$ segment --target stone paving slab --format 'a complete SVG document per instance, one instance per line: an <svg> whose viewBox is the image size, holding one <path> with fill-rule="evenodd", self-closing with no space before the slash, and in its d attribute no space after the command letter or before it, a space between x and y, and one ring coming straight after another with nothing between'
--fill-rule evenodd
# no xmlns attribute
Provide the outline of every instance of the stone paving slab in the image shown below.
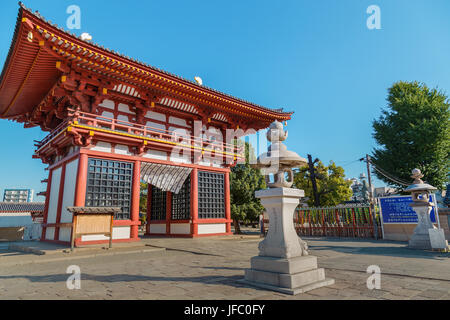
<svg viewBox="0 0 450 320"><path fill-rule="evenodd" d="M18 265L13 268L6 266L5 262L16 257L0 257L0 299L140 299L163 300L175 299L186 300L190 299L201 300L207 299L220 300L301 300L338 299L362 300L421 299L439 299L450 300L450 281L446 280L450 269L450 256L431 252L410 252L400 243L343 240L307 239L311 254L318 256L319 267L325 267L326 277L335 279L335 284L294 296L268 291L238 283L244 276L244 270L250 267L250 258L258 254L259 237L243 238L233 236L225 239L219 237L192 239L145 238L143 241L149 249L164 249L153 252L132 252L124 256L120 254L84 258L75 255L65 260ZM375 262L381 267L381 290L368 290L366 283L369 274L365 272L368 264ZM65 283L69 277L66 270L69 265L78 265L81 270L81 290L68 290ZM418 276L419 272L428 277L440 277L437 281ZM401 275L384 275L384 269ZM35 259L43 256L27 255L27 260L31 256ZM392 248L385 252L378 248ZM392 252L398 252L398 256L394 256Z"/></svg>
<svg viewBox="0 0 450 320"><path fill-rule="evenodd" d="M9 250L35 254L40 255L55 255L69 252L71 248L67 245L54 243L41 241L23 241L19 242L9 242ZM145 243L141 241L137 242L119 243L113 243L112 248L108 248L108 244L101 244L87 245L82 247L78 247L74 248L74 252L80 253L85 252L94 251L100 249L107 249L112 251L117 249L128 248L141 248L145 246Z"/></svg>

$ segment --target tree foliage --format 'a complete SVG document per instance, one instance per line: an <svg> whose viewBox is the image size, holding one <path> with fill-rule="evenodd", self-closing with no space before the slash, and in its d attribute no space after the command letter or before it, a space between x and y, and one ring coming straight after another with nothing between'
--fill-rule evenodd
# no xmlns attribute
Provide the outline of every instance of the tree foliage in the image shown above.
<svg viewBox="0 0 450 320"><path fill-rule="evenodd" d="M140 182L140 198L139 205L140 219L142 224L144 225L146 222L146 218L147 218L146 214L147 210L147 196L148 184L143 182Z"/></svg>
<svg viewBox="0 0 450 320"><path fill-rule="evenodd" d="M388 105L378 120L373 120L374 138L380 147L373 150L372 161L383 170L404 181L411 181L411 171L415 168L420 169L424 175L423 180L438 188L443 190L449 170L450 142L450 115L448 99L446 95L436 89L429 89L426 85L415 82L396 82L388 91ZM404 188L401 184L395 183L379 173L375 172L378 178L393 186Z"/></svg>
<svg viewBox="0 0 450 320"><path fill-rule="evenodd" d="M234 224L236 233L240 233L240 228L239 221L257 221L264 208L261 204L259 199L255 198L255 191L266 188L265 180L259 169L252 168L249 164L249 159L254 158L254 151L250 144L246 142L245 145L246 163L242 164L238 164L231 169L230 178L230 186L231 216L234 221Z"/></svg>
<svg viewBox="0 0 450 320"><path fill-rule="evenodd" d="M320 206L335 206L343 202L351 199L352 193L350 186L352 182L345 180L344 168L337 166L332 160L327 167L320 160L314 164L317 177L316 181L319 198ZM294 180L294 186L305 191L305 197L308 197L307 204L310 206L314 206L314 197L312 184L308 167L302 167L295 173Z"/></svg>

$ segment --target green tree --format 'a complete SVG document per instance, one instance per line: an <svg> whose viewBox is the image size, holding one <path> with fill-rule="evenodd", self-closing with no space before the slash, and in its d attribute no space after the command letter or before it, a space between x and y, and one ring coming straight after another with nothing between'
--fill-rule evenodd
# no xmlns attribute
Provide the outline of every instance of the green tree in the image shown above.
<svg viewBox="0 0 450 320"><path fill-rule="evenodd" d="M320 160L314 164L314 168L318 177L316 180L320 206L335 206L343 202L351 199L352 193L350 186L352 182L345 180L344 168L337 166L332 160L328 166L325 166ZM314 206L314 197L312 184L308 167L302 167L294 174L294 186L305 191L305 197L309 198L307 202L309 206Z"/></svg>
<svg viewBox="0 0 450 320"><path fill-rule="evenodd" d="M245 145L245 153L246 159L245 164L238 164L231 169L230 178L230 188L231 216L234 222L235 232L237 234L241 233L239 221L257 221L264 208L261 204L259 199L255 198L255 191L266 188L265 180L258 169L251 168L249 164L249 159L254 159L254 151L250 144L246 142ZM241 143L240 139L238 143Z"/></svg>
<svg viewBox="0 0 450 320"><path fill-rule="evenodd" d="M396 82L388 91L388 105L378 120L373 120L374 137L380 148L374 148L372 159L373 163L389 174L404 181L412 181L410 177L412 169L417 168L421 170L424 175L424 180L438 188L443 190L449 170L450 142L450 115L448 99L446 95L436 89L429 89L426 85L415 82ZM378 172L374 172L378 178L393 186L404 188L404 186L388 179Z"/></svg>
<svg viewBox="0 0 450 320"><path fill-rule="evenodd" d="M140 220L143 226L146 222L147 202L148 184L146 183L141 182L140 185L140 199L139 203L140 219Z"/></svg>

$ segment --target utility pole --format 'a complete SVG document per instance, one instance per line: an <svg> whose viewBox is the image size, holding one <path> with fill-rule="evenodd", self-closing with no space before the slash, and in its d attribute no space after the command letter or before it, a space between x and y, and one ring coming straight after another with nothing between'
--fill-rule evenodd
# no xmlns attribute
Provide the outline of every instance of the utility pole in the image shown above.
<svg viewBox="0 0 450 320"><path fill-rule="evenodd" d="M315 170L314 168L314 164L316 161L312 162L312 157L309 153L308 155L308 163L309 167L310 177L312 184L314 199L314 205L317 207L321 206L320 205L319 197L317 189L316 178Z"/></svg>
<svg viewBox="0 0 450 320"><path fill-rule="evenodd" d="M369 190L370 200L370 206L372 213L373 217L373 221L374 235L376 240L378 240L378 229L376 217L374 202L374 198L372 184L371 178L370 163L370 157L367 153L366 155L366 159L365 159L367 167L368 180L369 186L370 192Z"/></svg>

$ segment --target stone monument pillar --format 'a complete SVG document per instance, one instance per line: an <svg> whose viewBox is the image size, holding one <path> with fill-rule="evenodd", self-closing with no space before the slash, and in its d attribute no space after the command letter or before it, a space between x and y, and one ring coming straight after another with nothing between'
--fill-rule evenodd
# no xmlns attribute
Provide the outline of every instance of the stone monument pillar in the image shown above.
<svg viewBox="0 0 450 320"><path fill-rule="evenodd" d="M436 228L431 221L430 217L430 213L434 204L429 202L430 191L437 189L429 184L425 184L421 179L423 175L419 169L414 169L411 176L414 180L413 184L406 188L404 192L411 192L413 201L410 205L417 214L418 218L418 224L414 231L414 233L409 241L408 247L415 249L432 249L430 240L429 229L436 229Z"/></svg>
<svg viewBox="0 0 450 320"><path fill-rule="evenodd" d="M317 257L309 255L307 244L298 236L294 227L293 219L295 210L304 194L303 190L291 188L293 181L292 168L303 166L307 164L306 160L298 156L295 152L287 151L286 146L282 143L287 137L287 132L284 132L282 123L276 122L269 127L267 137L272 143L267 153L260 156L254 166L261 169L263 174L265 174L269 189L257 191L255 195L260 199L269 216L269 227L267 236L259 245L259 255L251 259L251 269L246 269L244 282L258 287L294 295L324 286L333 284L335 280L325 278L324 269L318 268ZM269 174L274 174L274 182L270 182ZM289 181L285 179L287 173Z"/></svg>

